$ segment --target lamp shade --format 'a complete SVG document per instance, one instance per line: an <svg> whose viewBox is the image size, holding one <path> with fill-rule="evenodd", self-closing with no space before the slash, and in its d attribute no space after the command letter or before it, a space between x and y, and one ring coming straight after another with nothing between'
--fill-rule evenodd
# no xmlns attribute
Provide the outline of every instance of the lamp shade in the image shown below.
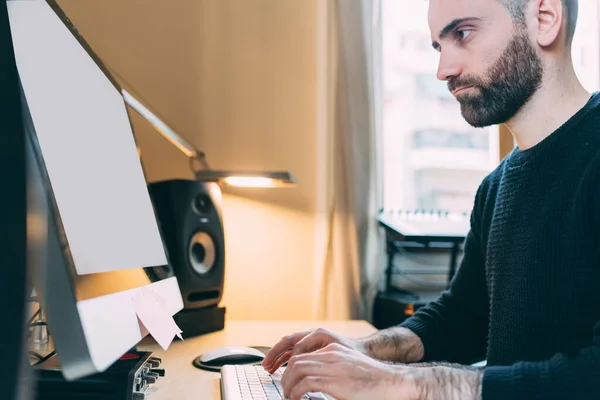
<svg viewBox="0 0 600 400"><path fill-rule="evenodd" d="M283 187L288 187L295 186L297 182L294 176L289 172L282 172L238 171L215 170L198 170L196 173L196 179L200 181L205 181L214 182L231 186L242 187L260 187L264 188Z"/></svg>

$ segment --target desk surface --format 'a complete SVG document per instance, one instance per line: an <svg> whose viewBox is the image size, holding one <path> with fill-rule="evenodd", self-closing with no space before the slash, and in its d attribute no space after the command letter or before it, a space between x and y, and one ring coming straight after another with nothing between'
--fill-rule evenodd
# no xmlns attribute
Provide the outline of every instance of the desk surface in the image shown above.
<svg viewBox="0 0 600 400"><path fill-rule="evenodd" d="M220 391L220 373L204 371L196 368L192 365L193 359L203 353L222 346L272 346L285 335L307 329L322 327L348 337L363 337L373 333L377 330L365 321L232 321L227 323L224 330L188 339L182 342L178 339L174 341L166 352L151 340L147 338L137 347L141 350L154 352L156 356L163 359L162 367L166 371L165 375L149 388L147 400L170 399L186 400L191 399L216 400L221 398Z"/></svg>

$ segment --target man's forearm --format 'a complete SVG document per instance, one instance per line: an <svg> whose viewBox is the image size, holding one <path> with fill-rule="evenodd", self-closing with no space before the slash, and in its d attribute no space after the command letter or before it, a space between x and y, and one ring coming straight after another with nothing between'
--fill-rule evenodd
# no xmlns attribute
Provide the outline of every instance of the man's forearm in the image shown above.
<svg viewBox="0 0 600 400"><path fill-rule="evenodd" d="M423 363L422 366L404 366L412 369L411 373L419 400L481 400L481 391L483 371L475 368L465 367L456 367L440 366L426 367Z"/></svg>
<svg viewBox="0 0 600 400"><path fill-rule="evenodd" d="M409 329L401 327L395 327L382 330L362 340L362 342L368 355L376 359L387 361L406 363L419 362L423 357L424 353L423 344L419 337Z"/></svg>

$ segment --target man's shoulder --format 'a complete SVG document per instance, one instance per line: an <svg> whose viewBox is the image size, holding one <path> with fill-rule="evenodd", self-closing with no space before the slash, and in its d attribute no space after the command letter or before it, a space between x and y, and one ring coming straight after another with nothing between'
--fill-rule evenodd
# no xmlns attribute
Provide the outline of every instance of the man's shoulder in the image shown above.
<svg viewBox="0 0 600 400"><path fill-rule="evenodd" d="M500 181L504 173L506 164L512 153L512 152L505 157L501 160L498 166L487 175L482 181L478 189L477 198L485 199L489 197L489 195L496 192Z"/></svg>

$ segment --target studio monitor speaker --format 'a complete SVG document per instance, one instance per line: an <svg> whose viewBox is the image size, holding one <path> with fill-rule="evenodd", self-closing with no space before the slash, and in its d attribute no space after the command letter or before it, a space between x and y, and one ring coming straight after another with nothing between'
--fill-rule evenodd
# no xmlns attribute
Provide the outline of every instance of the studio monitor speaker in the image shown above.
<svg viewBox="0 0 600 400"><path fill-rule="evenodd" d="M222 197L220 189L216 183L191 181L182 179L156 182L148 185L164 240L169 260L177 278L184 302L184 310L188 310L216 306L220 302L223 293L225 260L224 243L224 233L222 215Z"/></svg>

